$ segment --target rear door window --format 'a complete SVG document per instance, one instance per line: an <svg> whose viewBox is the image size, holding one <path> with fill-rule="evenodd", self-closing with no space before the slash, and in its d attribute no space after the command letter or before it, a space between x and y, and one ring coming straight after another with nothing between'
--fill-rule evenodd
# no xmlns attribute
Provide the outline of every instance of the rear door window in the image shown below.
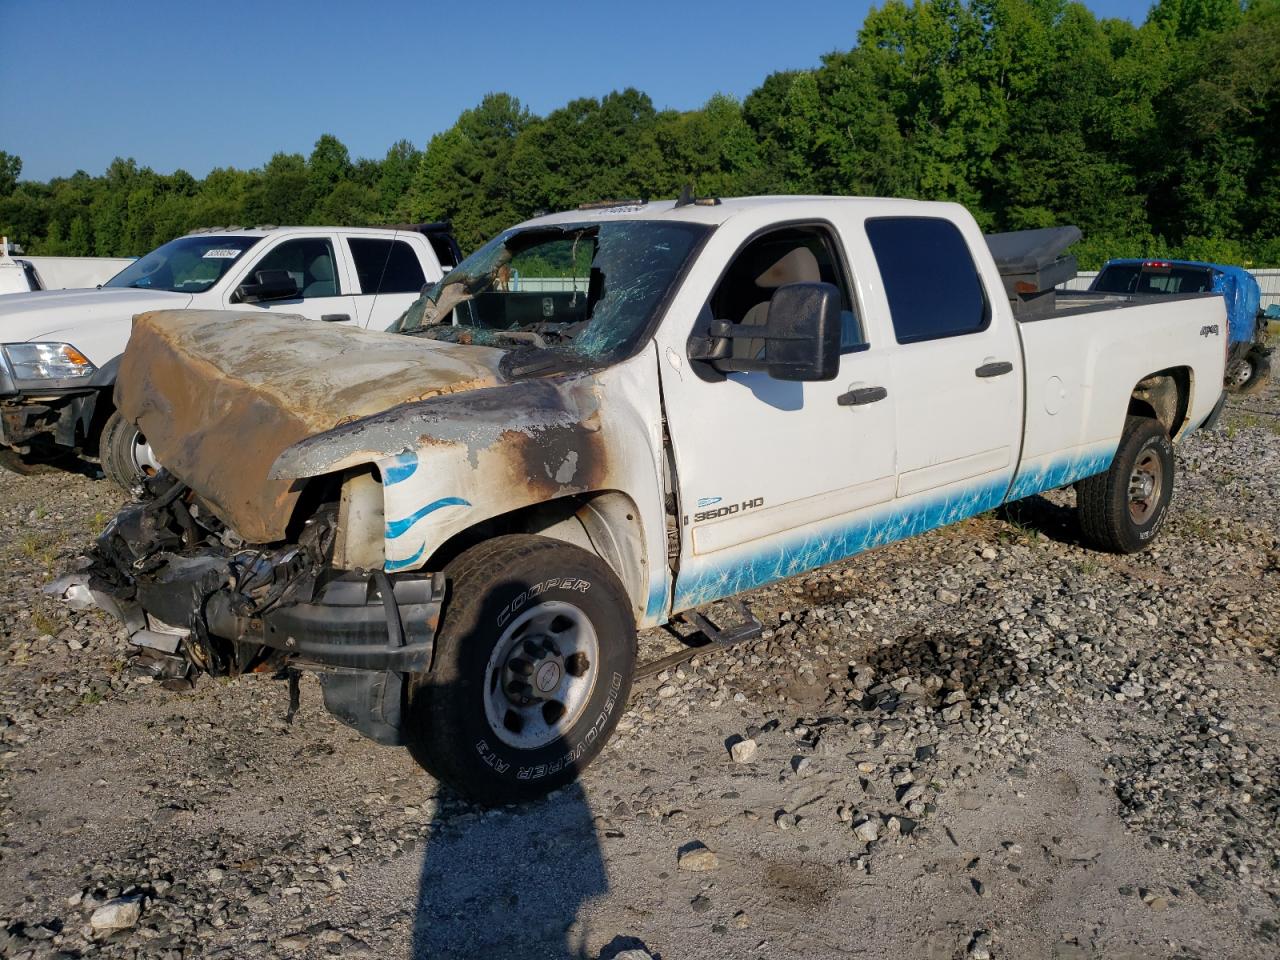
<svg viewBox="0 0 1280 960"><path fill-rule="evenodd" d="M866 222L866 231L877 262L889 308L897 342L905 344L976 333L986 328L990 321L990 308L974 261L960 230L948 220L922 217L873 218Z"/></svg>
<svg viewBox="0 0 1280 960"><path fill-rule="evenodd" d="M374 238L347 238L356 269L362 294L418 293L427 282L418 258L410 245L406 241Z"/></svg>

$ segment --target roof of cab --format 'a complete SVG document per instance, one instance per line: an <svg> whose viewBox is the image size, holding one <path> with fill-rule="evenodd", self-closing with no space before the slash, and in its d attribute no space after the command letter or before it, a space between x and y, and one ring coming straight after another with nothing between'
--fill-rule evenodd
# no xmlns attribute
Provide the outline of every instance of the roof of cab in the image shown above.
<svg viewBox="0 0 1280 960"><path fill-rule="evenodd" d="M1222 271L1234 269L1240 269L1229 265L1199 261L1159 257L1148 257L1144 258L1113 258L1108 260L1103 264L1103 268L1114 265L1141 265L1158 263L1184 267L1209 269Z"/></svg>
<svg viewBox="0 0 1280 960"><path fill-rule="evenodd" d="M606 220L665 220L717 225L744 211L761 207L784 207L821 201L825 203L853 204L882 203L884 198L808 195L726 197L718 203L690 203L677 207L675 199L648 202L620 200L615 205L597 205L535 217L523 223L522 227L550 225ZM903 203L930 203L926 201L902 200Z"/></svg>
<svg viewBox="0 0 1280 960"><path fill-rule="evenodd" d="M408 235L414 231L392 227L345 227L318 225L314 226L284 226L261 225L250 227L222 227L200 228L188 232L185 236L250 236L259 237L298 234L313 234L317 232L337 231L358 235L363 234L383 236L397 232Z"/></svg>

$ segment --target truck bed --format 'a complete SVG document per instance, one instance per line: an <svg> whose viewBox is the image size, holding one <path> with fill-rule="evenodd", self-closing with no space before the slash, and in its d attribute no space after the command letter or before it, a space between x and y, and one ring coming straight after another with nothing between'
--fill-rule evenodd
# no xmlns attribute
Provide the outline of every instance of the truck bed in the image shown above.
<svg viewBox="0 0 1280 960"><path fill-rule="evenodd" d="M1054 295L1039 302L1034 310L1015 311L1015 317L1021 323L1031 323L1050 318L1108 311L1158 303L1170 303L1216 297L1221 297L1218 293L1196 293L1169 295L1161 294L1121 294L1102 292L1069 290L1056 290Z"/></svg>
<svg viewBox="0 0 1280 960"><path fill-rule="evenodd" d="M1018 326L1025 364L1025 437L1019 478L1030 478L1066 463L1078 463L1064 473L1063 484L1106 468L1122 434L1129 397L1144 378L1156 372L1175 371L1186 379L1189 395L1182 422L1172 426L1175 438L1198 426L1209 416L1220 394L1227 318L1222 297L1213 294L1124 296L1073 291L1057 300L1055 309L1020 318Z"/></svg>

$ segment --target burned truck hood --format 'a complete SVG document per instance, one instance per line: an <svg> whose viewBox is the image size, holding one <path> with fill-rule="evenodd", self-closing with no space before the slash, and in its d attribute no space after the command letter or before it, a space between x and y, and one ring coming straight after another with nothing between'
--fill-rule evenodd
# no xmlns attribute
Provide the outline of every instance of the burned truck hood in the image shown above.
<svg viewBox="0 0 1280 960"><path fill-rule="evenodd" d="M272 478L272 465L283 451L305 438L409 402L497 385L502 350L453 344L327 324L288 315L210 311L158 311L137 316L117 380L116 403L123 416L137 423L160 462L201 496L242 538L261 543L282 540L302 487L301 480Z"/></svg>

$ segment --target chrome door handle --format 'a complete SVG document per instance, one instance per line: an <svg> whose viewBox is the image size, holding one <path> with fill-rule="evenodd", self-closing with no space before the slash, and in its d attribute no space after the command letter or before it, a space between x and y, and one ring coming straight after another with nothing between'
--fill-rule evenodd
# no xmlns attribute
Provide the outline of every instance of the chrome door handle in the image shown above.
<svg viewBox="0 0 1280 960"><path fill-rule="evenodd" d="M853 406L870 404L885 399L888 393L886 388L878 386L855 388L837 397L837 403L841 406Z"/></svg>
<svg viewBox="0 0 1280 960"><path fill-rule="evenodd" d="M1004 361L985 363L978 367L975 371L976 376L980 378L991 378L1005 375L1013 371L1013 362Z"/></svg>

